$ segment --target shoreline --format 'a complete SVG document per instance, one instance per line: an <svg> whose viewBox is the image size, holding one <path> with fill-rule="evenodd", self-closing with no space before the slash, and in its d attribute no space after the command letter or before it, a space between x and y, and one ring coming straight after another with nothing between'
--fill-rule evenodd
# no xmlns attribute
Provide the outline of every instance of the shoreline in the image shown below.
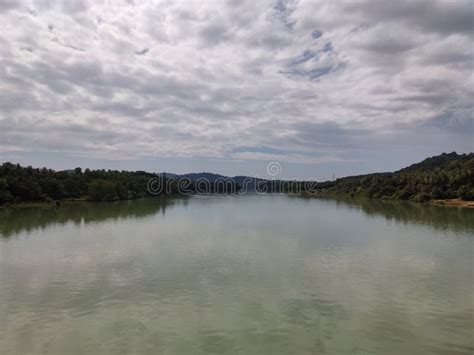
<svg viewBox="0 0 474 355"><path fill-rule="evenodd" d="M17 202L8 204L0 205L0 209L5 208L16 208L39 207L54 207L58 208L63 204L69 203L88 202L93 202L95 201L90 201L86 199L81 199L77 198L79 199L73 199L57 200L59 203L59 207L57 204L56 200L51 201L29 201Z"/></svg>
<svg viewBox="0 0 474 355"><path fill-rule="evenodd" d="M376 200L389 201L408 202L420 204L427 204L437 206L442 206L464 208L474 208L474 201L463 200L459 198L453 199L437 199L424 202L413 201L405 200L393 200L389 199L373 198ZM346 195L331 194L319 193L306 193L302 196L315 197L335 198L340 197L350 197Z"/></svg>
<svg viewBox="0 0 474 355"><path fill-rule="evenodd" d="M443 199L439 200L434 200L430 201L430 204L435 205L447 206L452 207L470 208L474 208L474 201L466 201L459 199Z"/></svg>
<svg viewBox="0 0 474 355"><path fill-rule="evenodd" d="M50 207L60 208L62 204L79 203L92 203L115 202L137 200L135 199L130 199L111 201L92 201L85 198L78 198L72 199L58 200L59 206L56 200L51 202L41 201L27 201L8 204L0 205L0 209L9 208L13 208ZM433 200L425 202L417 202L411 201L414 203L419 203L433 205L438 206L442 206L464 208L474 208L474 201L467 201L463 200L459 199L443 199ZM303 194L300 196L315 197L320 197L337 198L337 195L309 194ZM158 197L158 196L142 197L137 199ZM402 202L399 200L389 200L392 201L397 201ZM292 193L287 195L292 196ZM376 199L379 200L385 200L383 199Z"/></svg>

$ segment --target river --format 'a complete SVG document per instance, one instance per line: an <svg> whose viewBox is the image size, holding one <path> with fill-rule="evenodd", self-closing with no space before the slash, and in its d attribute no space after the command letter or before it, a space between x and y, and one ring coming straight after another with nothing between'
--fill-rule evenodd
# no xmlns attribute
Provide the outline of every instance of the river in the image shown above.
<svg viewBox="0 0 474 355"><path fill-rule="evenodd" d="M473 276L474 210L417 204L363 200L336 200L277 195L250 196L204 196L148 199L113 203L64 203L60 208L46 207L9 208L0 210L0 354L344 354L473 354Z"/></svg>

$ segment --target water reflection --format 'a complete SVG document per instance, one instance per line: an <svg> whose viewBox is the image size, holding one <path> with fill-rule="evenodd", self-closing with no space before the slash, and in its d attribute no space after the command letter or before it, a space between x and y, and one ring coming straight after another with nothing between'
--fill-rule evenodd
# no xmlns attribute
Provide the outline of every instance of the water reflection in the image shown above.
<svg viewBox="0 0 474 355"><path fill-rule="evenodd" d="M165 215L167 209L177 205L186 206L190 202L188 197L167 197L165 198L155 198L109 203L67 203L58 208L49 206L33 207L6 208L0 209L0 237L6 238L24 231L30 232L38 228L44 228L53 224L63 224L71 222L75 224L102 222L108 220L131 218L141 218L159 214ZM316 199L308 197L288 197L288 199L295 199L312 203L324 203L344 209L358 209L371 218L383 218L388 222L429 226L439 231L474 232L474 209L461 208L405 202L362 199ZM238 198L259 198L244 196Z"/></svg>
<svg viewBox="0 0 474 355"><path fill-rule="evenodd" d="M71 354L94 353L241 354L471 354L474 349L471 338L474 312L472 302L472 210L369 200L325 200L268 195L153 199L101 204L67 204L58 208L27 208L0 210L0 301L0 352L7 354L28 353Z"/></svg>
<svg viewBox="0 0 474 355"><path fill-rule="evenodd" d="M115 220L129 218L141 218L159 214L165 215L167 209L176 205L186 205L189 199L185 197L164 197L162 198L154 198L106 203L65 203L59 208L47 205L43 206L28 206L12 208L6 208L0 209L0 237L6 238L24 231L30 232L39 228L43 229L54 224L64 224L72 222L77 225L84 223L96 223L111 220Z"/></svg>
<svg viewBox="0 0 474 355"><path fill-rule="evenodd" d="M402 201L393 201L373 199L349 199L339 198L333 199L319 198L317 199L330 204L334 203L339 208L355 208L359 209L370 218L378 218L382 217L388 222L394 222L406 224L423 225L429 226L437 230L444 231L450 230L456 232L474 232L474 209L468 208L462 208L447 206L442 206ZM304 199L310 201L314 199L313 197L291 197Z"/></svg>

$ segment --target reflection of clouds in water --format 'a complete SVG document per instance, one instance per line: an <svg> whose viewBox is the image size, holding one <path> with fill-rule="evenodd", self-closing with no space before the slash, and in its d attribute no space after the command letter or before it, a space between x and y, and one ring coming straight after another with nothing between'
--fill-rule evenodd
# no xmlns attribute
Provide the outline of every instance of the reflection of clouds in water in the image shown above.
<svg viewBox="0 0 474 355"><path fill-rule="evenodd" d="M402 256L400 259L400 264L404 266L405 268L409 269L409 272L419 274L430 274L436 271L436 267L435 258L433 255L429 256L430 255L420 256L416 256L410 255L412 256Z"/></svg>

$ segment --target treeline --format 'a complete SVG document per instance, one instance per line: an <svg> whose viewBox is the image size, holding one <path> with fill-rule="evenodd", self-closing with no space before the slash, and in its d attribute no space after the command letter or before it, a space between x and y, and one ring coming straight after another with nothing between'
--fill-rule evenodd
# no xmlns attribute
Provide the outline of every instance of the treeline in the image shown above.
<svg viewBox="0 0 474 355"><path fill-rule="evenodd" d="M352 197L358 197L379 198L393 200L407 200L421 202L439 199L453 199L474 200L474 153L460 155L454 152L449 154L444 153L441 155L428 158L421 162L392 173L381 173L341 178L334 181L318 183L307 193L345 195Z"/></svg>
<svg viewBox="0 0 474 355"><path fill-rule="evenodd" d="M92 170L77 168L73 170L57 171L45 168L23 167L17 164L5 163L0 166L0 204L4 204L29 201L49 201L69 199L82 199L94 201L110 201L132 199L151 196L179 194L231 194L243 192L335 195L340 196L376 198L394 200L406 200L420 202L438 199L453 199L474 200L474 153L458 155L454 152L428 158L421 162L392 173L381 173L341 178L334 181L322 182L280 181L241 177L230 178L222 177L211 181L207 178L194 180L177 176L167 177L141 171Z"/></svg>
<svg viewBox="0 0 474 355"><path fill-rule="evenodd" d="M190 194L199 192L195 183L189 180L160 177L154 174L141 171L94 170L77 168L73 170L57 171L45 168L22 167L18 164L5 163L0 166L0 204L39 201L49 202L70 199L81 199L93 201L109 201L133 199L161 195L170 195L184 192ZM211 184L206 187L205 193L236 193L239 188L233 181L217 184Z"/></svg>

